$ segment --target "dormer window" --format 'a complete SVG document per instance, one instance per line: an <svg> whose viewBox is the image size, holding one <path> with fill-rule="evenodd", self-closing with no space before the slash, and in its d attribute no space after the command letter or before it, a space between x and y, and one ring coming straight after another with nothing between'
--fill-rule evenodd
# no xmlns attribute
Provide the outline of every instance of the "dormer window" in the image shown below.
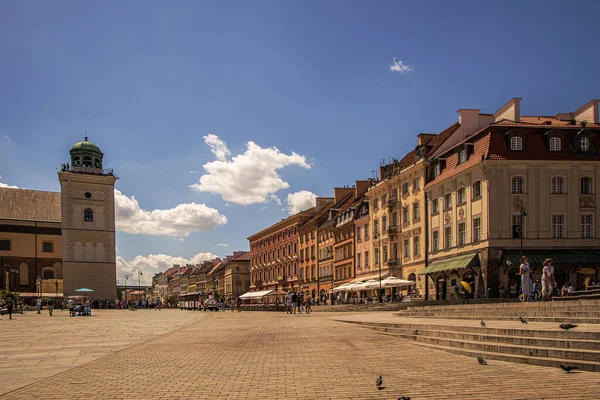
<svg viewBox="0 0 600 400"><path fill-rule="evenodd" d="M463 150L461 150L459 154L459 165L464 163L466 162L468 157L467 150L465 149Z"/></svg>
<svg viewBox="0 0 600 400"><path fill-rule="evenodd" d="M580 149L583 151L588 151L590 146L590 143L588 138L584 137L580 139Z"/></svg>
<svg viewBox="0 0 600 400"><path fill-rule="evenodd" d="M558 137L554 137L550 138L550 151L561 151L562 149L562 142L560 138Z"/></svg>
<svg viewBox="0 0 600 400"><path fill-rule="evenodd" d="M441 173L441 166L439 163L434 166L434 176L436 177L440 175Z"/></svg>
<svg viewBox="0 0 600 400"><path fill-rule="evenodd" d="M523 141L521 137L517 136L513 136L510 141L511 145L511 151L522 151L523 149Z"/></svg>

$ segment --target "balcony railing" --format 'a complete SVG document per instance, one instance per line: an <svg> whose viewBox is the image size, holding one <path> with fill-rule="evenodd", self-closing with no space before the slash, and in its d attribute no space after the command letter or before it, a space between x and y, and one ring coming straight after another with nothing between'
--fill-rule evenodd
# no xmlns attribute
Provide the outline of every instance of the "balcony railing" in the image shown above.
<svg viewBox="0 0 600 400"><path fill-rule="evenodd" d="M398 233L398 226L394 225L395 226L389 226L387 230L388 235L394 235Z"/></svg>
<svg viewBox="0 0 600 400"><path fill-rule="evenodd" d="M105 168L97 168L85 166L75 166L68 164L61 164L61 171L77 173L110 176L114 176L118 178L113 169Z"/></svg>
<svg viewBox="0 0 600 400"><path fill-rule="evenodd" d="M399 259L395 258L392 258L387 261L388 266L396 266L400 265L400 263Z"/></svg>

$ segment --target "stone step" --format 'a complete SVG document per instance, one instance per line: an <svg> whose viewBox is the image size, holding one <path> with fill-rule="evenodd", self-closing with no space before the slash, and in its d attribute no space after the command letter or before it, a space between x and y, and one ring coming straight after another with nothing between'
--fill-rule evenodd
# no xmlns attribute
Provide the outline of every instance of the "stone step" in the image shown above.
<svg viewBox="0 0 600 400"><path fill-rule="evenodd" d="M590 300L576 301L574 300L570 302L510 302L502 303L480 304L459 304L437 305L426 305L410 307L406 310L417 311L426 310L430 311L435 310L442 310L452 308L483 309L526 309L530 308L541 309L569 310L575 307L579 309L588 310L598 310L600 307L600 301Z"/></svg>
<svg viewBox="0 0 600 400"><path fill-rule="evenodd" d="M512 344L520 346L525 346L549 348L564 349L576 349L600 351L600 340L592 340L554 338L514 336L491 334L485 334L438 330L425 330L421 329L417 330L402 328L374 327L365 327L363 328L405 336L413 336L417 335L457 340L465 340L479 342L483 342Z"/></svg>
<svg viewBox="0 0 600 400"><path fill-rule="evenodd" d="M482 319L486 321L490 320L499 321L505 320L510 321L517 319L517 316L486 315L475 315L471 314L459 315L448 315L444 316L436 314L428 315L409 315L393 313L397 316L415 318L427 318L450 319L459 319L478 320ZM560 324L565 323L582 324L586 323L593 324L600 324L600 318L589 318L565 316L545 317L539 317L524 315L525 319L530 322L552 322Z"/></svg>
<svg viewBox="0 0 600 400"><path fill-rule="evenodd" d="M537 329L518 329L490 327L479 327L456 325L422 324L408 323L386 323L339 320L342 322L359 325L365 327L373 327L396 328L405 329L415 331L428 331L432 330L437 331L445 331L465 333L487 334L513 336L531 338L553 338L567 340L583 340L600 341L600 332L592 332L579 330L575 329L567 331L561 330L557 325L555 330L548 330L547 328Z"/></svg>
<svg viewBox="0 0 600 400"><path fill-rule="evenodd" d="M479 315L499 315L519 317L520 316L566 316L583 317L600 318L600 311L580 311L578 308L571 311L537 310L494 310L481 310L447 309L449 310L435 311L409 311L411 312L401 311L396 312L397 315L411 316L428 315Z"/></svg>
<svg viewBox="0 0 600 400"><path fill-rule="evenodd" d="M504 354L461 348L428 344L426 343L417 343L421 346L466 356L473 357L473 362L477 362L476 357L480 356L484 358L488 361L495 360L518 363L556 368L560 368L560 364L567 365L577 366L580 371L600 372L600 363L590 361L574 360L566 360L558 358L526 356L515 354Z"/></svg>

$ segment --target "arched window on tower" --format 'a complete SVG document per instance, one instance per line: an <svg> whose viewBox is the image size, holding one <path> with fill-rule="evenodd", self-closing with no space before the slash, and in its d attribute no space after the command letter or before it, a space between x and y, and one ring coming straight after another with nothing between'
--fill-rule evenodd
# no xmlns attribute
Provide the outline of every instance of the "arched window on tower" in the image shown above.
<svg viewBox="0 0 600 400"><path fill-rule="evenodd" d="M84 222L93 222L93 210L89 208L86 208L84 211Z"/></svg>
<svg viewBox="0 0 600 400"><path fill-rule="evenodd" d="M91 157L87 156L86 155L83 159L83 167L92 167L92 161Z"/></svg>
<svg viewBox="0 0 600 400"><path fill-rule="evenodd" d="M75 157L74 155L72 162L73 166L80 166L81 163L80 158L80 157L76 155Z"/></svg>
<svg viewBox="0 0 600 400"><path fill-rule="evenodd" d="M95 158L94 161L94 168L99 169L101 168L101 164L99 159L97 158Z"/></svg>

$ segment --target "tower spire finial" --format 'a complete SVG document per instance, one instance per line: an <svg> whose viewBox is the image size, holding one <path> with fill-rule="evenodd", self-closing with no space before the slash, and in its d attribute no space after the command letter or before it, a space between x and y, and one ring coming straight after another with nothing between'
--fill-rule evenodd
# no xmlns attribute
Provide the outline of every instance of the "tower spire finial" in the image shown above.
<svg viewBox="0 0 600 400"><path fill-rule="evenodd" d="M85 133L85 141L88 141L87 130L86 128Z"/></svg>

